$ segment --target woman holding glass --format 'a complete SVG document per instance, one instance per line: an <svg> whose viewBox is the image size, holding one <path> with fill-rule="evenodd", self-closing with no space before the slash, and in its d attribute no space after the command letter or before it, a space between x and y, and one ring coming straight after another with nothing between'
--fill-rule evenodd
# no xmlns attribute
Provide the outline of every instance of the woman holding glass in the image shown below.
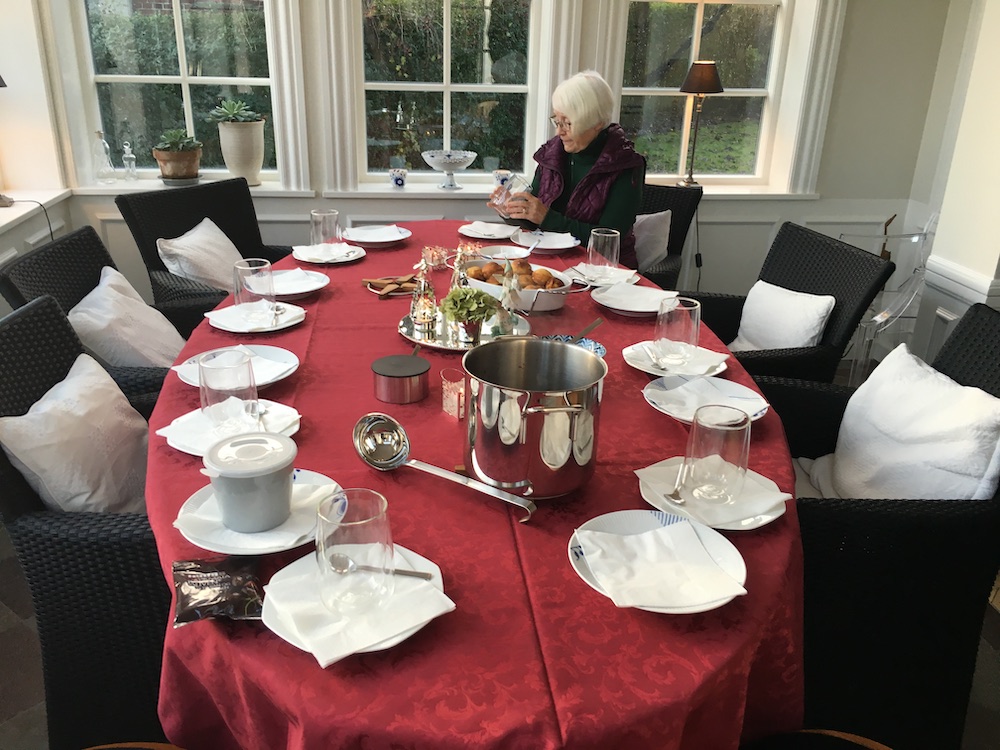
<svg viewBox="0 0 1000 750"><path fill-rule="evenodd" d="M530 192L516 193L508 202L506 208L512 220L548 231L573 233L585 246L594 227L614 228L621 233L620 263L631 268L637 267L632 229L641 199L645 173L645 158L634 149L620 125L611 122L614 100L612 89L596 71L583 71L558 84L552 95L552 122L557 134L540 147L533 156L537 164Z"/></svg>

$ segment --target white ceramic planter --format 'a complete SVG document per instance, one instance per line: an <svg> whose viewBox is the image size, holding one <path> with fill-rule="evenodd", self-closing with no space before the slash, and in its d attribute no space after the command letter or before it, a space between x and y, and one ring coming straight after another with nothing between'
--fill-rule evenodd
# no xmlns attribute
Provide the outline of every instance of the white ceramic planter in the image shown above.
<svg viewBox="0 0 1000 750"><path fill-rule="evenodd" d="M263 164L264 150L264 120L252 122L219 122L220 144L225 164L231 174L237 177L244 177L252 187L261 183L259 174Z"/></svg>

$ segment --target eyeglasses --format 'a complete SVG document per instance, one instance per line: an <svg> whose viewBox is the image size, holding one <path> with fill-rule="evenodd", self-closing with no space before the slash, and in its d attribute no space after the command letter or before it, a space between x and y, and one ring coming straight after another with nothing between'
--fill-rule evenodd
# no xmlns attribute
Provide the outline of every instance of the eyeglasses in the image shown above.
<svg viewBox="0 0 1000 750"><path fill-rule="evenodd" d="M572 123L566 120L560 120L553 116L549 118L549 120L552 126L557 130L564 130L569 131L572 127Z"/></svg>

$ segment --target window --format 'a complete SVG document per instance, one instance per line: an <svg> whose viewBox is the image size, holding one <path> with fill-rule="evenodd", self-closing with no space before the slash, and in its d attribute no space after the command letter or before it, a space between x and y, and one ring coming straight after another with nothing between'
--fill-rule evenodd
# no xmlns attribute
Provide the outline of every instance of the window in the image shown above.
<svg viewBox="0 0 1000 750"><path fill-rule="evenodd" d="M697 0L655 1L631 0L628 11L621 107L621 124L635 139L637 149L648 157L648 174L687 174L693 97L678 91L693 60L715 60L725 92L706 97L700 120L695 167L696 174L752 176L761 174L766 159L764 129L767 120L778 30L779 0L750 0L746 2L705 2Z"/></svg>
<svg viewBox="0 0 1000 750"><path fill-rule="evenodd" d="M165 130L183 128L203 142L202 168L224 167L216 124L206 121L206 114L224 98L237 98L266 117L264 169L277 169L269 71L265 0L117 0L85 0L90 47L100 120L116 166L121 166L122 143L130 142L139 167L156 167L150 151Z"/></svg>
<svg viewBox="0 0 1000 750"><path fill-rule="evenodd" d="M499 165L519 169L523 166L528 88L528 43L531 0L361 0L366 150L362 172L379 172L394 167L430 171L420 152L433 149L459 149L475 151L478 155L469 169L496 169Z"/></svg>

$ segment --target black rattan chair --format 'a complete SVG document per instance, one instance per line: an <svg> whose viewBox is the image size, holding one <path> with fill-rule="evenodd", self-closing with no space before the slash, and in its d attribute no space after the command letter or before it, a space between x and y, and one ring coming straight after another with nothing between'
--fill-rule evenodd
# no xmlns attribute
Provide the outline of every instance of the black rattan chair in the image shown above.
<svg viewBox="0 0 1000 750"><path fill-rule="evenodd" d="M734 354L746 370L755 377L764 375L832 382L839 363L867 308L894 270L893 263L836 239L787 221L781 227L772 244L759 274L759 279L784 288L811 294L833 295L836 301L819 344L812 347L738 352ZM681 292L702 302L702 319L723 342L729 343L737 337L745 295L698 292Z"/></svg>
<svg viewBox="0 0 1000 750"><path fill-rule="evenodd" d="M161 571L154 539L145 514L73 513L49 511L5 455L0 451L0 520L6 527L31 590L42 654L49 746L50 750L73 750L103 742L125 741L136 736L164 739L156 712L164 633L169 621L170 595ZM64 378L83 348L53 297L40 297L0 319L0 416L22 415L50 388Z"/></svg>
<svg viewBox="0 0 1000 750"><path fill-rule="evenodd" d="M275 262L291 252L289 246L270 246L263 243L249 187L245 179L238 178L186 187L117 195L115 201L134 238L150 276L154 299L158 303L179 300L200 303L202 312L213 309L226 296L223 292L206 285L171 274L160 259L156 245L157 239L179 237L209 217L229 238L244 257L261 257Z"/></svg>
<svg viewBox="0 0 1000 750"><path fill-rule="evenodd" d="M754 742L741 744L740 750L893 750L886 745L855 735L834 730L801 730L797 732L784 733L767 737Z"/></svg>
<svg viewBox="0 0 1000 750"><path fill-rule="evenodd" d="M958 749L961 743L984 615L1000 563L1000 495L988 500L951 500L937 499L887 500L798 498L797 504L805 561L805 673L806 727L833 727L870 737L899 750L914 748ZM793 455L814 458L833 451L850 390L844 386L762 377L757 382L784 424ZM976 386L1000 398L1000 312L978 303L963 316L931 365L962 385Z"/></svg>
<svg viewBox="0 0 1000 750"><path fill-rule="evenodd" d="M670 210L671 214L669 236L667 240L667 257L646 270L643 275L664 289L676 289L682 266L682 254L688 232L703 194L702 187L667 186L644 184L641 204L637 214L650 214Z"/></svg>

